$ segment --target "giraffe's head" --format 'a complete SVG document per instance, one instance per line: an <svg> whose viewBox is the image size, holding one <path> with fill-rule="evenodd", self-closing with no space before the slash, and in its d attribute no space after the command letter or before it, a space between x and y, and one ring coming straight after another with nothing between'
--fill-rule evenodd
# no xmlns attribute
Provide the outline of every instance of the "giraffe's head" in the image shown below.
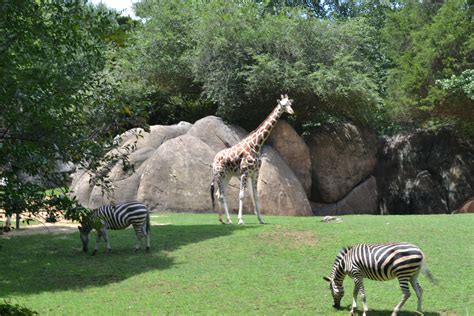
<svg viewBox="0 0 474 316"><path fill-rule="evenodd" d="M283 111L288 113L292 115L294 112L291 106L293 101L291 98L290 100L287 94L283 95L281 95L281 100L277 100L278 104L282 107Z"/></svg>

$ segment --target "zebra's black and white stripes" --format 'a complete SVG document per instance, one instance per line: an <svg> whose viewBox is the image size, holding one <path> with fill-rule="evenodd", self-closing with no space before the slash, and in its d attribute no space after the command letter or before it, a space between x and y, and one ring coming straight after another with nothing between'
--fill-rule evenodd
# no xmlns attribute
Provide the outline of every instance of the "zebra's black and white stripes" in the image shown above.
<svg viewBox="0 0 474 316"><path fill-rule="evenodd" d="M88 251L89 234L93 228L97 231L97 236L96 243L93 255L97 252L100 239L103 238L107 245L107 251L111 250L107 231L108 229L117 230L124 229L131 225L134 227L137 240L135 247L135 251L139 250L142 237L146 236L146 250L148 251L150 247L150 238L149 234L150 228L150 218L148 209L143 203L137 202L129 202L115 205L105 205L93 210L91 214L81 221L81 226L79 226L80 235L84 251Z"/></svg>
<svg viewBox="0 0 474 316"><path fill-rule="evenodd" d="M365 292L363 284L363 278L367 278L379 281L384 281L398 278L399 283L403 294L401 301L393 310L392 316L395 316L410 296L409 284L411 284L418 298L418 312L421 313L422 303L422 289L417 279L424 263L424 255L420 248L414 245L406 243L393 243L389 244L360 244L342 249L336 257L330 276L323 278L330 283L331 292L334 300L334 307L339 308L341 300L344 294L343 281L346 275L352 277L355 284L351 312L352 316L355 312L357 296L360 291L364 310L363 315L365 316L368 309ZM427 274L431 280L433 278L426 268L422 270Z"/></svg>

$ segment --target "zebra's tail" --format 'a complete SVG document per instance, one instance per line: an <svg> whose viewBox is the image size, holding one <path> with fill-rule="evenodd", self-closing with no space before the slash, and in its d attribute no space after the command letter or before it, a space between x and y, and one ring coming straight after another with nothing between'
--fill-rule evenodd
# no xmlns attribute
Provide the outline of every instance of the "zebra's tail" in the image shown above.
<svg viewBox="0 0 474 316"><path fill-rule="evenodd" d="M147 212L146 223L146 232L148 236L150 229L150 214L151 213Z"/></svg>
<svg viewBox="0 0 474 316"><path fill-rule="evenodd" d="M438 282L431 272L429 270L425 262L423 260L421 268L421 272L434 284L438 284Z"/></svg>

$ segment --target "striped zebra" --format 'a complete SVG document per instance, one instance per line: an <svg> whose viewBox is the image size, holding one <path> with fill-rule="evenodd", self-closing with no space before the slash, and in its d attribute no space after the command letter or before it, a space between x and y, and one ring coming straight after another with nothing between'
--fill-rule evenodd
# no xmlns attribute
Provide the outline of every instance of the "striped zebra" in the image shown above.
<svg viewBox="0 0 474 316"><path fill-rule="evenodd" d="M124 229L132 224L135 231L137 242L136 240L135 251L139 250L142 237L146 235L146 251L150 250L150 238L149 234L150 228L150 219L149 212L146 206L139 202L128 202L115 205L105 205L93 210L91 214L85 217L81 222L81 226L78 226L83 247L84 252L88 252L89 234L93 228L97 233L96 243L93 255L97 253L100 239L103 238L107 245L107 251L111 251L107 230L110 229L117 230Z"/></svg>
<svg viewBox="0 0 474 316"><path fill-rule="evenodd" d="M401 308L410 296L409 283L413 287L418 299L418 306L417 311L421 314L422 304L422 289L417 279L420 271L423 271L431 281L434 281L432 276L424 264L424 255L420 248L414 245L406 243L391 243L387 244L359 244L342 249L336 257L333 266L332 271L329 277L323 278L330 283L330 289L333 297L334 303L333 307L340 308L340 302L344 294L343 281L346 275L348 275L353 278L355 285L353 293L353 299L351 311L351 315L355 314L357 296L360 291L363 303L363 316L365 316L368 309L365 292L363 284L363 278L367 278L379 281L384 281L398 278L399 284L403 294L401 301L396 306L392 312L392 316L396 316Z"/></svg>

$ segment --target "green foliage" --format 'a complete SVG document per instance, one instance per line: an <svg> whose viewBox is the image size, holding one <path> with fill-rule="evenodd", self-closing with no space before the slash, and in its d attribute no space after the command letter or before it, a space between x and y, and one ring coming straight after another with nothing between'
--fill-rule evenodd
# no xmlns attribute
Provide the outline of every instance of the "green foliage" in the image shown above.
<svg viewBox="0 0 474 316"><path fill-rule="evenodd" d="M215 112L230 121L252 129L269 113L280 93L287 92L294 98L297 116L290 119L297 128L316 125L327 120L349 120L372 127L381 132L388 132L408 126L421 127L438 119L448 125L455 121L462 121L465 116L454 113L445 118L439 108L458 101L439 87L435 82L472 68L473 32L467 4L462 0L449 0L445 4L413 1L328 1L324 3L309 1L223 1L201 2L165 1L142 1L136 5L138 15L146 19L141 27L135 29L131 51L135 52L128 68L130 86L136 87L132 94L146 105L154 122L169 123L184 119L191 121Z"/></svg>
<svg viewBox="0 0 474 316"><path fill-rule="evenodd" d="M17 304L12 305L6 301L4 303L0 304L0 315L7 316L25 316L38 315L38 313L37 312L21 306Z"/></svg>
<svg viewBox="0 0 474 316"><path fill-rule="evenodd" d="M457 96L446 94L436 82L443 79L461 75L465 71L473 68L474 47L472 45L474 30L469 7L465 0L448 0L442 6L410 1L399 11L390 14L385 29L386 49L388 55L395 64L389 73L387 105L391 108L391 112L399 119L420 124L425 122L440 121L448 125L458 122L465 122L472 119L472 100L468 99L460 100ZM471 116L465 116L465 111L470 112ZM456 109L449 112L449 108Z"/></svg>
<svg viewBox="0 0 474 316"><path fill-rule="evenodd" d="M303 124L309 120L316 120L327 112L336 117L367 123L369 116L375 112L378 101L374 75L375 71L365 52L369 49L366 39L373 31L372 27L362 18L342 23L312 19L305 16L305 11L301 8L281 10L278 14L260 14L258 6L247 3L238 5L232 2L214 2L214 6L206 7L206 13L195 25L193 36L197 44L191 56L194 74L199 81L203 83L203 89L207 96L218 105L218 113L225 118L249 128L255 127L271 110L275 105L275 100L281 92L289 92L291 97L296 99L297 124ZM322 46L326 49L314 49Z"/></svg>
<svg viewBox="0 0 474 316"><path fill-rule="evenodd" d="M474 101L474 69L469 69L462 72L459 76L453 75L449 79L439 80L436 81L441 87L446 92L451 95L463 95L473 101Z"/></svg>
<svg viewBox="0 0 474 316"><path fill-rule="evenodd" d="M317 217L266 216L267 225L259 225L255 216L248 214L246 226L218 224L217 214L152 214L151 252L147 254L143 252L133 253L134 234L132 229L108 232L113 251L107 256L104 251L106 245L101 242L99 252L95 257L82 253L78 232L72 234L21 236L0 239L2 246L2 268L9 273L0 273L0 295L28 308L32 308L42 315L75 315L158 314L189 315L193 314L214 315L348 315L350 307L353 282L347 277L344 282L346 293L342 301L343 310L332 309L332 298L326 282L321 279L329 274L335 257L341 247L361 242L373 243L402 241L416 244L424 251L428 267L439 283L433 285L422 273L419 280L423 288L423 309L426 315L470 315L474 309L473 300L472 259L474 255L473 234L474 215L470 214L454 215L374 216L365 215L343 216L343 223L324 223ZM369 315L388 315L402 297L397 280L381 282L365 280ZM413 315L417 305L414 291L399 315ZM22 250L21 261L18 255L18 249ZM360 297L358 311L362 313Z"/></svg>
<svg viewBox="0 0 474 316"><path fill-rule="evenodd" d="M0 78L2 85L0 92L0 176L17 189L4 191L4 201L15 201L20 196L27 198L30 194L28 177L33 176L43 184L45 180L62 187L67 180L55 171L59 163L72 163L85 166L93 171L103 166L104 151L110 150L112 137L132 126L142 125L144 113L125 104L117 92L121 83L114 73L114 65L110 58L112 48L125 45L123 33L127 28L117 23L116 14L103 7L95 7L79 1L67 2L5 1L1 3L0 32ZM36 206L41 199L34 198L23 203ZM14 196L6 197L10 192Z"/></svg>

